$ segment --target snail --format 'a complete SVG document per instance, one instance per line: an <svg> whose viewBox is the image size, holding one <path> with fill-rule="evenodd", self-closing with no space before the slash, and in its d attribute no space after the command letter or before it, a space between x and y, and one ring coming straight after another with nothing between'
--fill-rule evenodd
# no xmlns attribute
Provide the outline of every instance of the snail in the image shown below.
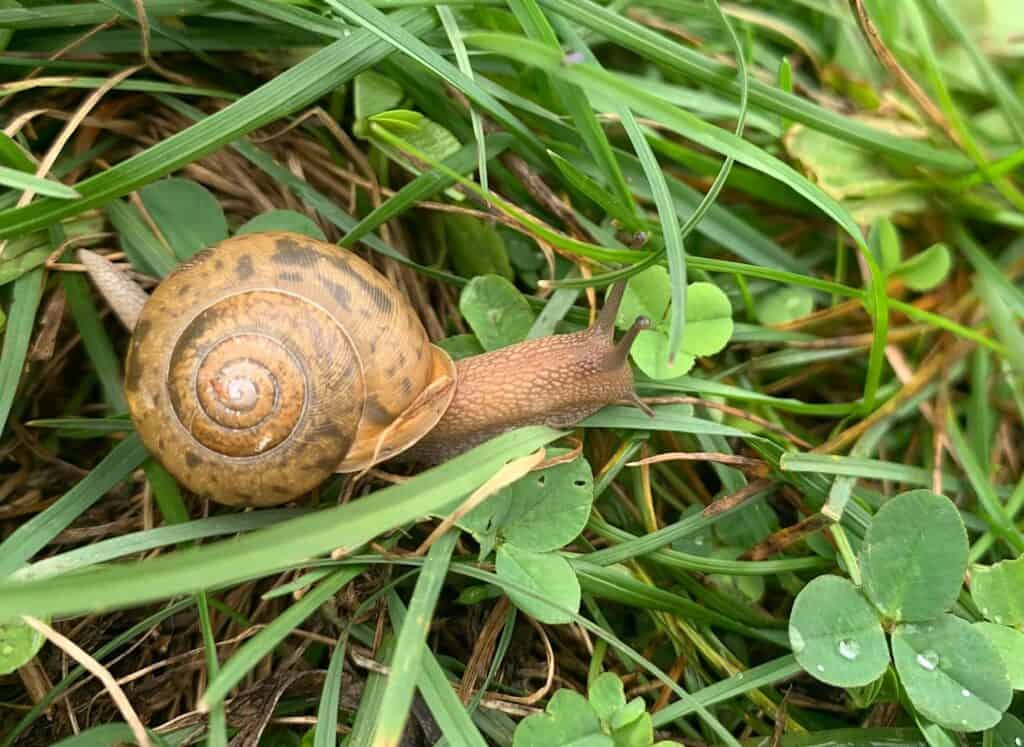
<svg viewBox="0 0 1024 747"><path fill-rule="evenodd" d="M636 399L628 354L635 336L650 323L642 317L615 343L614 324L624 285L613 286L595 323L582 331L534 339L454 362L444 350L432 344L411 305L387 279L354 253L296 233L270 232L237 236L204 250L172 271L149 295L102 256L82 249L78 255L96 286L132 334L126 357L124 388L132 420L145 446L181 484L198 494L228 505L270 506L296 499L335 472L359 472L393 457L428 465L440 463L505 431L527 425L572 426L609 403Z"/></svg>

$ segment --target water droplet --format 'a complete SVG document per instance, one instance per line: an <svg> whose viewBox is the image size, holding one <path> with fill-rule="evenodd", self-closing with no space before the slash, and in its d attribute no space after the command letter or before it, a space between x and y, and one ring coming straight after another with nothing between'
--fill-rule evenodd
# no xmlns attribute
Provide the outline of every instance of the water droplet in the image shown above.
<svg viewBox="0 0 1024 747"><path fill-rule="evenodd" d="M806 642L801 633L795 627L791 627L789 633L791 645L794 653L801 653L806 647Z"/></svg>
<svg viewBox="0 0 1024 747"><path fill-rule="evenodd" d="M4 645L0 651L1 655L7 656L11 655L14 651L13 647L9 645Z"/></svg>
<svg viewBox="0 0 1024 747"><path fill-rule="evenodd" d="M572 51L565 55L563 59L564 64L569 65L579 64L585 61L585 58L582 52Z"/></svg>
<svg viewBox="0 0 1024 747"><path fill-rule="evenodd" d="M820 664L816 666L817 671L819 672L823 672L825 671L825 667L822 665Z"/></svg>
<svg viewBox="0 0 1024 747"><path fill-rule="evenodd" d="M961 694L965 697L970 697L972 694L970 690L965 688L961 690Z"/></svg>
<svg viewBox="0 0 1024 747"><path fill-rule="evenodd" d="M1016 737L1014 741L1014 744L1018 747L1024 747L1024 739L1023 741L1021 737Z"/></svg>
<svg viewBox="0 0 1024 747"><path fill-rule="evenodd" d="M919 666L928 671L935 671L939 662L939 657L937 653L933 651L926 651L917 655L916 660Z"/></svg>
<svg viewBox="0 0 1024 747"><path fill-rule="evenodd" d="M844 639L839 642L838 647L839 654L844 658L851 661L855 660L860 654L861 647L858 641L851 639Z"/></svg>

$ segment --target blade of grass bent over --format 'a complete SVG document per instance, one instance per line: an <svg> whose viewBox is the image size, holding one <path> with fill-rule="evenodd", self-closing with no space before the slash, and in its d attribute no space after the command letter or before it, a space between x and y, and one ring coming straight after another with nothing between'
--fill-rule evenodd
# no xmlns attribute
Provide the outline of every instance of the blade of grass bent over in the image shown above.
<svg viewBox="0 0 1024 747"><path fill-rule="evenodd" d="M28 613L37 616L70 614L135 605L183 593L208 590L309 562L312 557L341 548L352 550L384 532L437 510L470 492L492 476L506 461L529 453L559 437L561 433L545 427L529 427L509 432L406 482L383 489L345 505L306 515L233 539L177 551L149 560L98 568L28 582L0 581L0 619ZM15 546L17 564L10 569L10 558L0 558L8 571L33 554Z"/></svg>

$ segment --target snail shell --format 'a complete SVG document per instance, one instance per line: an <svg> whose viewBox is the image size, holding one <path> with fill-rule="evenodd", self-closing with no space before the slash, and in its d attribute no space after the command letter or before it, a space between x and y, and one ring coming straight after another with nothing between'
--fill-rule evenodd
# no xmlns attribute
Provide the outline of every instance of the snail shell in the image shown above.
<svg viewBox="0 0 1024 747"><path fill-rule="evenodd" d="M448 408L455 391L454 366L447 353L430 344L421 322L399 292L364 260L333 245L284 232L242 235L203 251L171 273L153 292L136 323L127 358L125 388L133 420L145 445L178 480L197 493L231 505L274 505L309 491L333 472L359 471L408 449L432 428Z"/></svg>

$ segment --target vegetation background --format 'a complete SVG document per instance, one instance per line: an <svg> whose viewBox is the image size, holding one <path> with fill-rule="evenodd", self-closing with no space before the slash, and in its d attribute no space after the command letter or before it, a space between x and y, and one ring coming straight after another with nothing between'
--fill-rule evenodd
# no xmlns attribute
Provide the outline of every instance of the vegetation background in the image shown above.
<svg viewBox="0 0 1024 747"><path fill-rule="evenodd" d="M477 745L631 747L660 744L1024 745L1024 551L1022 474L1024 202L1024 6L1017 0L450 0L105 0L68 3L0 0L0 744ZM610 406L568 434L538 427L513 431L431 471L376 470L358 479L335 477L292 506L244 512L202 502L186 492L146 453L126 418L120 371L128 337L74 263L79 246L106 253L148 287L195 252L232 234L282 228L325 238L370 259L404 291L436 341L458 357L585 325L612 281L629 278L620 329L644 313L656 322L633 349L638 391L654 412ZM441 522L469 498L487 500L455 522Z"/></svg>

